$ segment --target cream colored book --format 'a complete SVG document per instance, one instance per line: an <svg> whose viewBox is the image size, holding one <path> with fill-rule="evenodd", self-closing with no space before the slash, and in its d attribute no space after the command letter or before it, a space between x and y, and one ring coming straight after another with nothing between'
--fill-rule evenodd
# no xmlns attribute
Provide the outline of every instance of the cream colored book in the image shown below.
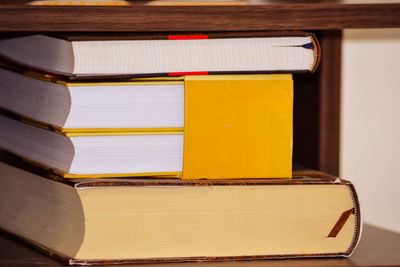
<svg viewBox="0 0 400 267"><path fill-rule="evenodd" d="M164 75L175 75L179 73L238 73L261 72L265 73L276 72L301 72L314 71L317 67L320 55L319 47L314 35L310 33L289 31L283 32L214 32L181 34L183 33L162 33L74 34L28 35L0 40L0 56L14 64L55 74L77 78L106 76L137 75L157 76Z"/></svg>
<svg viewBox="0 0 400 267"><path fill-rule="evenodd" d="M356 193L351 183L319 172L307 171L294 171L294 179L276 180L266 179L222 180L138 179L63 180L34 166L14 161L12 166L9 158L4 158L8 163L0 163L0 228L37 246L51 255L60 257L70 264L85 264L165 262L238 260L305 257L345 257L350 255L356 246L360 236L360 212Z"/></svg>

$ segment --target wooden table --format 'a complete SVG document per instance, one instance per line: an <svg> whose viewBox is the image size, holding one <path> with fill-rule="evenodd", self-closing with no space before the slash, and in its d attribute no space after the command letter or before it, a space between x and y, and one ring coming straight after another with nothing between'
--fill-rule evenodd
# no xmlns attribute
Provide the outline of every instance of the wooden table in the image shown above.
<svg viewBox="0 0 400 267"><path fill-rule="evenodd" d="M263 266L280 267L295 267L308 266L312 267L327 266L333 267L346 266L400 266L400 234L381 229L376 227L365 225L362 237L358 247L350 258L313 259L273 260L244 261L236 262L192 263L159 264L158 266L173 267L171 266L184 267L223 267L227 266L238 267L259 267ZM57 261L8 236L0 234L0 267L23 266L51 267L64 266L63 263ZM153 264L141 265L142 266L154 266ZM120 265L123 266L140 266L138 265Z"/></svg>

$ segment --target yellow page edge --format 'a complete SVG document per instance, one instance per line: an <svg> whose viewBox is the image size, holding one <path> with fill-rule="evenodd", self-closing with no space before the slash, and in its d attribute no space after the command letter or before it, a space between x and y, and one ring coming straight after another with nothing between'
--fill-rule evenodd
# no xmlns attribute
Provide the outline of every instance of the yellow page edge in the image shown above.
<svg viewBox="0 0 400 267"><path fill-rule="evenodd" d="M123 135L178 135L184 133L184 127L146 128L81 128L77 129L71 128L63 128L32 119L24 116L20 116L20 121L24 123L57 133L68 137L75 136L88 136Z"/></svg>
<svg viewBox="0 0 400 267"><path fill-rule="evenodd" d="M184 76L168 77L152 77L123 79L114 81L97 82L95 81L86 82L80 81L66 81L58 78L58 77L47 74L42 74L32 71L26 71L24 75L35 79L43 81L56 83L72 87L73 86L96 86L119 85L151 85L174 84L184 84Z"/></svg>
<svg viewBox="0 0 400 267"><path fill-rule="evenodd" d="M160 131L160 129L157 129L157 131L149 131L149 129L143 129L148 131L127 131L131 129L125 129L125 131L118 132L118 131L114 132L110 131L106 132L56 132L63 135L68 137L81 136L118 136L125 135L123 136L130 135L183 135L185 131Z"/></svg>
<svg viewBox="0 0 400 267"><path fill-rule="evenodd" d="M292 80L292 74L237 74L233 75L188 75L184 77L184 80L205 80L209 81L216 80L228 80L232 81L239 80Z"/></svg>
<svg viewBox="0 0 400 267"><path fill-rule="evenodd" d="M128 82L130 81L114 82L74 82L56 81L56 83L65 85L69 87L80 86L108 86L135 85L172 85L172 84L176 85L180 84L184 85L184 81L170 81L151 80L147 81L136 81Z"/></svg>

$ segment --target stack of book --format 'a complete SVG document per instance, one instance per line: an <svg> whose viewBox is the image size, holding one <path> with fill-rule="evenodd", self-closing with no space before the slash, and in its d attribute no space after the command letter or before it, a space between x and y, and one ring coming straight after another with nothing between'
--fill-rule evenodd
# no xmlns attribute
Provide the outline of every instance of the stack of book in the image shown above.
<svg viewBox="0 0 400 267"><path fill-rule="evenodd" d="M250 33L170 34L68 35L39 35L21 36L0 40L0 54L2 61L0 91L0 150L0 228L72 264L191 261L336 256L349 256L354 249L360 236L360 213L356 192L350 182L319 172L301 169L293 171L292 154L293 72L315 71L319 60L319 48L312 34L293 32L256 32Z"/></svg>

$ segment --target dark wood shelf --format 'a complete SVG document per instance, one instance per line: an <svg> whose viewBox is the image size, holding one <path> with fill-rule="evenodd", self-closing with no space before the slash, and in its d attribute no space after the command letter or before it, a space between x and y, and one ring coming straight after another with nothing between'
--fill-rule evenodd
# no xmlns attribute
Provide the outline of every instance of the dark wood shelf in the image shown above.
<svg viewBox="0 0 400 267"><path fill-rule="evenodd" d="M327 30L349 28L369 28L400 27L400 1L386 3L379 1L374 2L368 1L284 1L250 0L246 5L196 6L150 6L141 1L129 6L34 6L25 4L26 1L16 1L6 1L0 4L0 31L89 31L93 32L100 31L140 32L159 31L236 31L261 30Z"/></svg>
<svg viewBox="0 0 400 267"><path fill-rule="evenodd" d="M400 234L388 231L372 226L365 226L363 236L359 245L352 256L348 258L330 258L278 260L266 260L250 261L228 262L200 263L186 263L164 264L162 266L169 267L175 266L180 267L223 267L228 266L239 267L252 266L250 267L266 266L277 267L308 266L313 267L328 266L332 267L347 266L400 266ZM28 266L49 267L66 266L61 263L13 239L8 236L0 235L0 267L13 266ZM139 265L121 265L136 267ZM141 265L142 266L155 266L153 265Z"/></svg>

